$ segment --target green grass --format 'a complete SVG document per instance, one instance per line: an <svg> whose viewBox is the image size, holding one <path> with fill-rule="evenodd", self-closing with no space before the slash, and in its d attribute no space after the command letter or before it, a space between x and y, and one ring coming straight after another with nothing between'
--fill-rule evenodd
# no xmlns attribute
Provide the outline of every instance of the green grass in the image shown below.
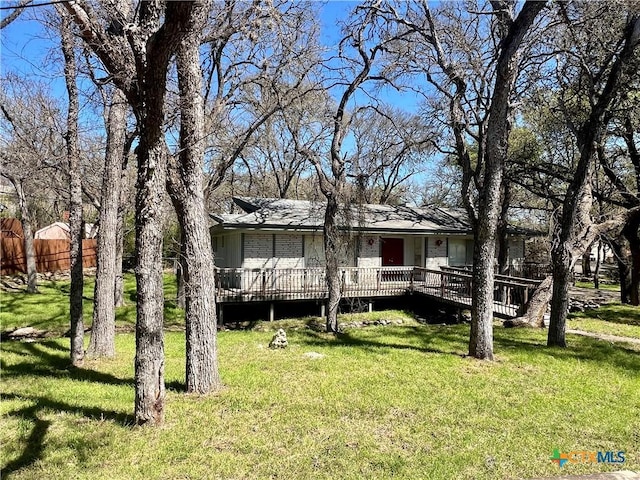
<svg viewBox="0 0 640 480"><path fill-rule="evenodd" d="M600 290L615 291L620 292L620 284L611 284L600 282L599 287ZM594 282L578 281L574 283L576 287L587 288L591 288L591 289L595 288Z"/></svg>
<svg viewBox="0 0 640 480"><path fill-rule="evenodd" d="M640 308L628 305L616 304L606 304L597 309L589 310L583 312L570 314L568 322L568 328L591 332L636 338L640 338Z"/></svg>
<svg viewBox="0 0 640 480"><path fill-rule="evenodd" d="M27 294L24 290L18 291L0 291L0 329L4 331L26 326L50 332L55 335L64 334L69 328L69 281L39 281L39 294ZM125 274L124 295L126 305L116 310L116 324L119 329L133 329L135 325L136 311L136 282L133 274ZM165 304L164 315L167 328L183 325L182 314L181 310L177 308L175 302L176 292L175 275L166 274L164 278L165 290ZM83 320L86 327L90 327L92 322L94 285L94 278L85 278L83 293L84 300L83 307Z"/></svg>
<svg viewBox="0 0 640 480"><path fill-rule="evenodd" d="M118 334L116 360L87 363L82 369L67 368L67 340L60 339L31 343L8 342L2 345L2 395L0 433L3 472L7 478L30 479L301 478L522 478L612 470L621 468L602 464L568 465L561 470L549 460L553 450L625 450L625 469L640 470L640 354L631 347L571 336L569 350L544 348L545 332L531 329L495 329L497 361L489 364L464 357L469 327L411 325L354 329L336 339L308 329L289 331L290 348L278 352L267 348L272 332L230 331L219 334L220 362L225 388L215 396L203 397L183 395L184 341L182 333L172 332L166 334L166 379L169 386L165 426L155 429L132 428L134 335ZM314 361L302 356L311 350L325 356Z"/></svg>
<svg viewBox="0 0 640 480"><path fill-rule="evenodd" d="M377 312L372 316L344 316L340 321L402 319L402 326L349 329L337 338L306 328L318 320L259 322L254 330L221 332L218 337L220 370L226 387L215 395L201 397L184 394L184 333L168 332L165 339L167 396L165 424L159 428L132 428L134 335L128 332L117 335L117 359L88 362L76 370L68 367L68 339L48 339L34 343L3 342L1 346L0 461L3 478L28 479L171 479L202 478L247 479L365 478L492 479L523 478L626 469L640 471L640 346L569 335L569 349L546 348L546 330L495 328L496 363L480 362L466 357L469 326L420 326L402 312ZM569 464L561 470L548 459L554 450L625 451L627 461L623 465ZM49 308L24 307L38 325L66 324L65 316L50 306L64 304L64 287L52 288L39 295ZM290 348L276 351L266 348L275 329L287 328ZM23 309L19 303L6 305L3 294L3 314L15 314ZM313 351L325 356L314 360L303 355ZM134 293L129 278L128 293ZM127 313L122 322L132 321Z"/></svg>

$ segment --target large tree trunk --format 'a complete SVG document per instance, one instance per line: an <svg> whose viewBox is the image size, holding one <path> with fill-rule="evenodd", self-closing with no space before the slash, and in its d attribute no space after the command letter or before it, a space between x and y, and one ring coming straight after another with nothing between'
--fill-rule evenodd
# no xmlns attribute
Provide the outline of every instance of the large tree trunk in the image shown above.
<svg viewBox="0 0 640 480"><path fill-rule="evenodd" d="M621 303L626 304L630 303L631 277L630 254L627 248L627 240L622 236L614 240L610 241L610 246L612 247L616 260L618 270L621 296L620 299Z"/></svg>
<svg viewBox="0 0 640 480"><path fill-rule="evenodd" d="M181 225L186 269L182 272L185 282L186 366L186 386L188 392L204 394L218 390L221 385L217 361L217 326L214 281L214 262L204 196L204 147L202 142L204 129L204 112L201 94L201 76L199 50L202 25L206 19L207 8L202 5L194 9L191 21L190 35L183 39L177 50L178 81L180 94L181 115L179 164L175 164L175 158L170 161L169 191Z"/></svg>
<svg viewBox="0 0 640 480"><path fill-rule="evenodd" d="M90 342L87 355L93 358L115 356L115 298L117 249L118 213L119 209L124 146L126 141L126 100L120 90L114 89L108 117L106 153L99 218L99 223L96 277L95 281L93 318Z"/></svg>
<svg viewBox="0 0 640 480"><path fill-rule="evenodd" d="M486 153L482 183L478 193L478 208L474 228L474 266L472 291L471 328L469 346L469 354L475 358L489 360L493 360L493 335L494 267L496 240L496 233L501 205L501 187L505 163L507 159L511 109L510 103L514 84L519 72L519 50L524 37L538 14L544 7L546 2L528 2L523 6L517 18L513 20L508 11L498 9L498 3L494 4L502 38L500 53L496 66L496 75L486 133ZM469 198L466 203L471 203Z"/></svg>
<svg viewBox="0 0 640 480"><path fill-rule="evenodd" d="M484 197L488 202L484 205L480 205L478 219L474 236L474 258L472 292L472 306L471 311L472 317L469 347L469 355L479 359L493 360L493 319L494 297L494 266L496 239L497 216L499 205L499 196L501 169L491 174L493 178L484 187Z"/></svg>
<svg viewBox="0 0 640 480"><path fill-rule="evenodd" d="M15 188L18 200L21 216L23 232L23 242L26 260L27 274L27 293L38 293L37 282L37 268L36 263L34 242L31 212L26 197L21 180L5 173Z"/></svg>
<svg viewBox="0 0 640 480"><path fill-rule="evenodd" d="M519 326L545 328L544 316L548 308L550 300L552 296L553 277L549 275L542 281L533 293L525 306L525 312L520 316L514 319L507 320L503 323L505 327L521 327Z"/></svg>
<svg viewBox="0 0 640 480"><path fill-rule="evenodd" d="M135 422L140 425L147 424L156 425L162 423L164 416L165 385L164 380L164 345L163 318L164 304L162 263L163 197L166 175L166 154L164 142L158 130L142 137L138 150L138 180L136 200L136 249L137 313L136 336L135 377Z"/></svg>
<svg viewBox="0 0 640 480"><path fill-rule="evenodd" d="M69 222L71 243L70 248L71 279L70 292L70 332L71 342L70 353L71 361L74 366L82 364L84 352L83 295L83 274L82 241L84 236L82 187L82 173L80 168L78 144L78 120L79 110L76 80L77 76L73 37L69 25L63 22L61 30L62 47L65 64L64 69L65 81L68 94L68 110L66 139L70 193L70 211Z"/></svg>
<svg viewBox="0 0 640 480"><path fill-rule="evenodd" d="M547 345L554 346L566 347L565 329L569 303L569 289L571 282L572 255L568 247L567 242L560 242L552 251L552 263L553 285L551 304L551 318L549 328Z"/></svg>
<svg viewBox="0 0 640 480"><path fill-rule="evenodd" d="M340 242L340 237L336 222L338 210L338 200L336 195L326 195L327 202L324 219L324 243L326 267L326 278L328 290L328 303L326 323L326 328L327 332L338 333L338 312L341 295L341 290L339 268Z"/></svg>
<svg viewBox="0 0 640 480"><path fill-rule="evenodd" d="M608 75L603 77L604 85L596 100L589 98L591 109L587 118L576 132L576 140L580 154L573 178L566 192L557 236L552 249L552 261L554 276L553 298L551 304L551 314L547 345L566 347L565 330L568 300L568 289L576 242L578 238L582 237L591 225L590 216L592 197L590 178L590 166L600 144L608 121L608 113L620 87L623 71L632 58L638 42L640 18L636 16L629 16L622 40L622 48L618 56L612 63Z"/></svg>
<svg viewBox="0 0 640 480"><path fill-rule="evenodd" d="M640 216L640 209L637 208L628 214L622 233L628 242L631 255L630 279L628 295L629 304L636 306L640 305Z"/></svg>

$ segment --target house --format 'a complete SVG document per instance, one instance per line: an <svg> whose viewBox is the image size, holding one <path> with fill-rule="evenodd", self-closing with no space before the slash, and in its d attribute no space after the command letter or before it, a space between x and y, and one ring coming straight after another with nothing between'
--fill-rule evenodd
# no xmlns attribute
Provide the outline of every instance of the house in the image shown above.
<svg viewBox="0 0 640 480"><path fill-rule="evenodd" d="M433 269L471 265L473 254L473 232L464 210L431 206L420 207L365 204L342 209L338 222L344 234L342 267L396 267L409 266ZM322 233L325 203L312 201L234 197L233 202L244 212L239 214L211 214L212 222L211 233L216 266L222 268L245 269L295 269L323 267L325 262ZM524 260L524 236L514 229L510 241L510 264L515 265Z"/></svg>
<svg viewBox="0 0 640 480"><path fill-rule="evenodd" d="M35 232L35 239L62 240L70 240L70 228L68 223L62 222L55 222ZM97 234L97 227L95 224L87 223L85 225L85 238L88 239L95 238Z"/></svg>

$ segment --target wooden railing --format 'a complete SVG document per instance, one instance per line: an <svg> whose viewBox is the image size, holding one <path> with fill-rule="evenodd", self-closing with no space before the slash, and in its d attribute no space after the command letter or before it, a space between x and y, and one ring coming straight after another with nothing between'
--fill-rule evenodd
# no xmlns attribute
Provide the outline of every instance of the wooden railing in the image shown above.
<svg viewBox="0 0 640 480"><path fill-rule="evenodd" d="M437 298L461 307L470 307L472 294L472 273L455 269L435 270L417 267L344 267L339 270L342 297L372 297L401 295L407 293L418 293ZM258 269L224 269L216 269L216 293L219 302L319 299L327 297L326 270L322 268ZM496 276L494 294L494 313L506 316L519 315L539 281L500 276Z"/></svg>

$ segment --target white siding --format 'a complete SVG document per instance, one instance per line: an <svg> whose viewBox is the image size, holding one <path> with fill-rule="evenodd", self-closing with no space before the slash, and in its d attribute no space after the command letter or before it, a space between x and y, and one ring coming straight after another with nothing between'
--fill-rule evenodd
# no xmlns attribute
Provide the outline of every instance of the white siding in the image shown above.
<svg viewBox="0 0 640 480"><path fill-rule="evenodd" d="M408 266L414 266L414 255L415 249L414 238L410 236L411 237L403 237L404 242L404 252L403 265Z"/></svg>
<svg viewBox="0 0 640 480"><path fill-rule="evenodd" d="M448 266L462 266L466 264L467 258L467 243L465 239L461 238L449 238L448 242Z"/></svg>
<svg viewBox="0 0 640 480"><path fill-rule="evenodd" d="M241 266L241 233L232 233L230 234L214 235L212 238L212 245L214 253L215 265L221 268L237 268Z"/></svg>

